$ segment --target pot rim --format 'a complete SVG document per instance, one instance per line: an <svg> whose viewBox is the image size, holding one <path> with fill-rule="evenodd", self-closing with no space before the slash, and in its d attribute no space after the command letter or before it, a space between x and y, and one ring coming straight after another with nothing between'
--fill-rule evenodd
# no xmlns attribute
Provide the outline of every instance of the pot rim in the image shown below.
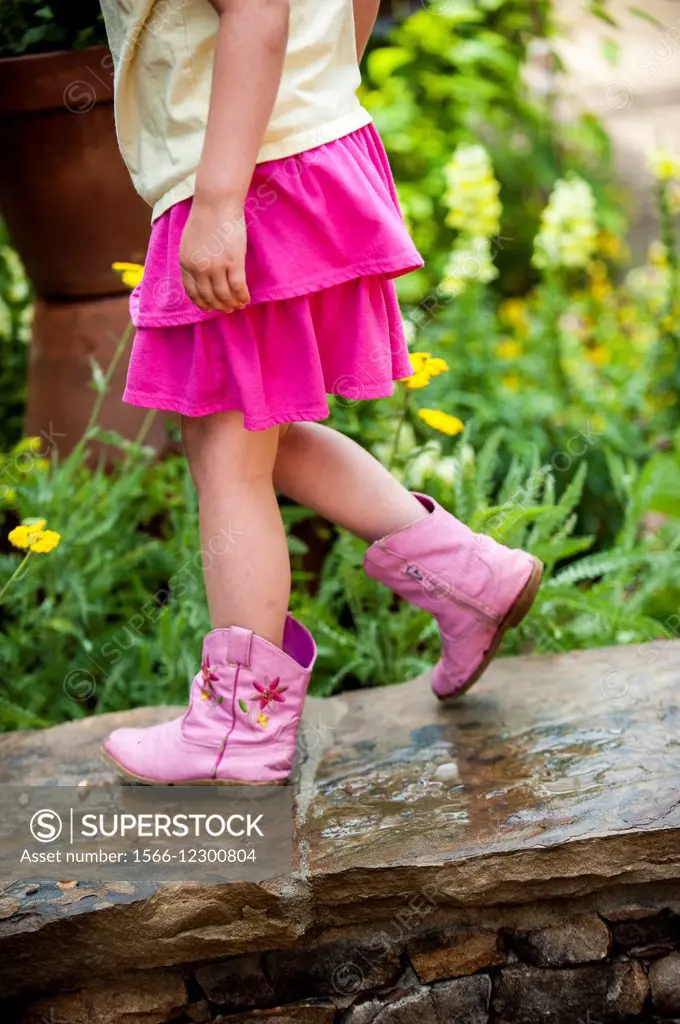
<svg viewBox="0 0 680 1024"><path fill-rule="evenodd" d="M108 46L99 45L77 50L56 50L45 53L17 55L0 58L0 117L15 116L60 110L65 114L82 114L101 104L111 104L113 100L113 57Z"/></svg>
<svg viewBox="0 0 680 1024"><path fill-rule="evenodd" d="M14 54L7 56L0 55L0 66L22 63L29 61L40 61L58 57L62 58L75 55L88 54L92 54L98 51L105 53L110 53L109 47L104 44L98 44L94 46L85 47L74 49L57 49L38 53Z"/></svg>

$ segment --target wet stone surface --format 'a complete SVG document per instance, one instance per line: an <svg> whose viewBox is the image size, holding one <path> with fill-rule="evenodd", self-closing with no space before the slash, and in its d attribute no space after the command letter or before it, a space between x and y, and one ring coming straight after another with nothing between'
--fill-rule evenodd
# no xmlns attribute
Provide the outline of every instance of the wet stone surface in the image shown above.
<svg viewBox="0 0 680 1024"><path fill-rule="evenodd" d="M557 657L519 658L496 662L482 682L455 707L436 707L428 699L419 680L400 687L352 694L335 742L316 771L315 794L306 825L312 874L319 880L319 892L336 893L334 879L350 871L355 884L386 895L417 867L438 866L439 886L446 885L446 868L457 881L459 898L489 900L489 884L515 876L515 900L549 872L553 852L557 879L564 869L558 853L581 843L592 854L612 843L630 847L629 866L637 859L635 838L644 837L643 847L665 846L663 834L680 827L680 690L679 645L660 644L651 668L648 649L635 648L580 652ZM465 893L464 879L471 874L455 869L483 857L488 865L477 893L474 880ZM457 772L451 783L439 781L438 772L443 764L455 764ZM541 850L544 864L535 872L531 854ZM491 870L490 860L505 859L507 867ZM667 845L680 855L680 840Z"/></svg>
<svg viewBox="0 0 680 1024"><path fill-rule="evenodd" d="M294 875L261 883L109 885L26 883L0 887L0 999L81 989L84 963L91 978L141 969L197 971L188 998L200 1016L206 998L215 1014L272 1013L284 1002L332 1001L346 1014L394 987L406 966L417 984L394 1012L396 1022L420 1011L436 1018L447 990L434 987L471 977L488 981L453 986L449 991L472 992L471 1020L485 1012L489 976L495 978L494 1001L510 1008L520 999L525 973L573 970L573 1008L583 1005L578 979L596 978L601 1006L631 1006L631 1015L648 991L632 957L661 960L680 945L680 643L497 661L485 677L457 706L443 708L432 698L427 679L307 703L300 769L295 781L296 817ZM111 780L113 771L99 758L99 743L113 727L158 722L176 713L159 707L85 720L45 731L0 736L0 782L70 784ZM677 968L674 960L656 971L659 997L671 1006ZM534 1003L522 1010L529 1021L552 996L546 979ZM660 885L674 890L659 902L654 894Z"/></svg>

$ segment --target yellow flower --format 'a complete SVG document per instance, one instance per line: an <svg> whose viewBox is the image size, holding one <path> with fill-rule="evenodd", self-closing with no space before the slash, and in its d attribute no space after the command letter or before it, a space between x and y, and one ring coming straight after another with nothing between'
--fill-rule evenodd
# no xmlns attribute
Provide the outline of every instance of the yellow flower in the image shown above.
<svg viewBox="0 0 680 1024"><path fill-rule="evenodd" d="M24 439L22 446L26 448L27 450L35 452L39 452L41 448L41 438L38 436L32 436Z"/></svg>
<svg viewBox="0 0 680 1024"><path fill-rule="evenodd" d="M610 363L610 354L605 345L597 344L586 349L585 352L586 357L591 364L600 367Z"/></svg>
<svg viewBox="0 0 680 1024"><path fill-rule="evenodd" d="M578 269L586 267L596 247L597 241L596 206L591 186L583 179L574 175L567 179L559 179L555 184L547 205L542 214L539 231L534 241L533 265L541 270Z"/></svg>
<svg viewBox="0 0 680 1024"><path fill-rule="evenodd" d="M464 430L464 425L462 421L456 417L439 410L425 409L418 409L418 416L431 428L449 436L456 436Z"/></svg>
<svg viewBox="0 0 680 1024"><path fill-rule="evenodd" d="M426 363L431 357L431 353L418 351L416 352L410 353L410 360L413 366L414 372L418 372L419 370L423 369Z"/></svg>
<svg viewBox="0 0 680 1024"><path fill-rule="evenodd" d="M269 716L263 713L264 712L259 712L257 716L257 720L258 724L262 726L262 728L267 728L269 721Z"/></svg>
<svg viewBox="0 0 680 1024"><path fill-rule="evenodd" d="M430 382L430 375L424 371L418 371L411 376L402 380L406 387L410 389L419 389L427 387Z"/></svg>
<svg viewBox="0 0 680 1024"><path fill-rule="evenodd" d="M503 377L501 382L508 391L515 392L519 389L520 382L518 377L514 375L509 375L504 377Z"/></svg>
<svg viewBox="0 0 680 1024"><path fill-rule="evenodd" d="M448 363L443 358L435 357L427 360L425 368L432 378L444 372L448 372L449 368Z"/></svg>
<svg viewBox="0 0 680 1024"><path fill-rule="evenodd" d="M525 302L519 298L509 298L501 303L498 310L499 316L502 322L509 324L521 330L525 330L528 326L528 316Z"/></svg>
<svg viewBox="0 0 680 1024"><path fill-rule="evenodd" d="M8 504L12 504L16 499L16 492L15 488L6 486L1 488L0 489L0 499L1 499Z"/></svg>
<svg viewBox="0 0 680 1024"><path fill-rule="evenodd" d="M489 239L499 234L502 208L499 197L500 186L495 177L489 154L482 146L461 144L457 147L445 169L447 185L444 202L448 209L446 223L460 232L478 238Z"/></svg>
<svg viewBox="0 0 680 1024"><path fill-rule="evenodd" d="M46 472L49 468L50 464L49 459L45 458L39 458L34 461L33 467L36 472Z"/></svg>
<svg viewBox="0 0 680 1024"><path fill-rule="evenodd" d="M53 530L45 530L39 534L38 538L29 546L32 552L44 554L50 552L56 548L59 544L61 537L59 533Z"/></svg>
<svg viewBox="0 0 680 1024"><path fill-rule="evenodd" d="M518 358L522 352L522 347L519 342L511 339L506 339L497 346L496 351L499 357L504 360L512 360Z"/></svg>
<svg viewBox="0 0 680 1024"><path fill-rule="evenodd" d="M28 549L39 538L43 531L46 523L46 520L38 520L34 522L25 522L14 528L8 535L8 539L13 546L22 549Z"/></svg>
<svg viewBox="0 0 680 1024"><path fill-rule="evenodd" d="M648 166L655 178L660 181L668 181L680 179L680 157L663 149L659 149L648 156Z"/></svg>
<svg viewBox="0 0 680 1024"><path fill-rule="evenodd" d="M144 268L141 264L122 262L116 262L112 264L112 269L119 273L124 284L130 288L133 289L139 285L142 279Z"/></svg>
<svg viewBox="0 0 680 1024"><path fill-rule="evenodd" d="M402 383L409 389L420 389L426 387L430 382L431 378L449 370L448 365L444 359L437 357L432 357L431 353L423 352L416 352L409 355L415 372L409 377L402 379Z"/></svg>
<svg viewBox="0 0 680 1024"><path fill-rule="evenodd" d="M622 255L624 246L621 239L611 231L603 229L598 232L596 240L597 244L597 249L605 258L614 259Z"/></svg>
<svg viewBox="0 0 680 1024"><path fill-rule="evenodd" d="M28 549L32 552L44 554L52 551L57 547L61 539L60 534L55 531L45 529L46 521L42 520L28 520L13 529L7 537L13 546L24 550Z"/></svg>

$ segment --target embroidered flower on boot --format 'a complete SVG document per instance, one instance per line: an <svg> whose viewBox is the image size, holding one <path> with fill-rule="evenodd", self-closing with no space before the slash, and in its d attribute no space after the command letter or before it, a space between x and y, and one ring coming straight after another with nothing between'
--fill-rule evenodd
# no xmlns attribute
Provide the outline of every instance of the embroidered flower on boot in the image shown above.
<svg viewBox="0 0 680 1024"><path fill-rule="evenodd" d="M211 667L209 658L206 654L203 658L201 665L202 683L200 684L201 694L201 700L206 700L217 701L217 703L222 703L222 697L217 697L212 683L218 682L219 678Z"/></svg>
<svg viewBox="0 0 680 1024"><path fill-rule="evenodd" d="M275 709L276 704L285 702L284 694L288 687L280 687L280 680L277 676L272 682L265 676L263 682L253 681L256 692L252 696L249 705L243 698L238 701L241 711L248 716L253 728L256 724L265 730L268 726L270 714L265 714L266 710L271 713ZM259 706L259 712L255 717L251 713Z"/></svg>
<svg viewBox="0 0 680 1024"><path fill-rule="evenodd" d="M264 680L264 685L255 680L253 684L257 692L253 699L259 702L260 709L264 710L271 704L275 702L284 702L285 699L283 695L287 688L285 687L280 687L280 680L278 677L271 682L266 676Z"/></svg>

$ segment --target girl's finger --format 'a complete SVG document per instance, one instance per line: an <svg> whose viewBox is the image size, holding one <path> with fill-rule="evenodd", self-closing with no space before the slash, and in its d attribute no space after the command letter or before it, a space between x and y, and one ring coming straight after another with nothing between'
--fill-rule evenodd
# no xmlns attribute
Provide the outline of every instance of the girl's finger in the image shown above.
<svg viewBox="0 0 680 1024"><path fill-rule="evenodd" d="M244 267L238 268L231 268L228 277L231 291L235 298L236 302L239 306L244 306L250 303L251 298L247 284Z"/></svg>
<svg viewBox="0 0 680 1024"><path fill-rule="evenodd" d="M237 308L239 304L231 289L229 280L226 271L222 269L212 274L210 278L212 292L215 297L217 305L216 307L226 313L231 313Z"/></svg>
<svg viewBox="0 0 680 1024"><path fill-rule="evenodd" d="M203 311L210 311L211 307L207 301L204 293L201 289L197 277L189 271L182 267L182 285L188 297L197 307Z"/></svg>

